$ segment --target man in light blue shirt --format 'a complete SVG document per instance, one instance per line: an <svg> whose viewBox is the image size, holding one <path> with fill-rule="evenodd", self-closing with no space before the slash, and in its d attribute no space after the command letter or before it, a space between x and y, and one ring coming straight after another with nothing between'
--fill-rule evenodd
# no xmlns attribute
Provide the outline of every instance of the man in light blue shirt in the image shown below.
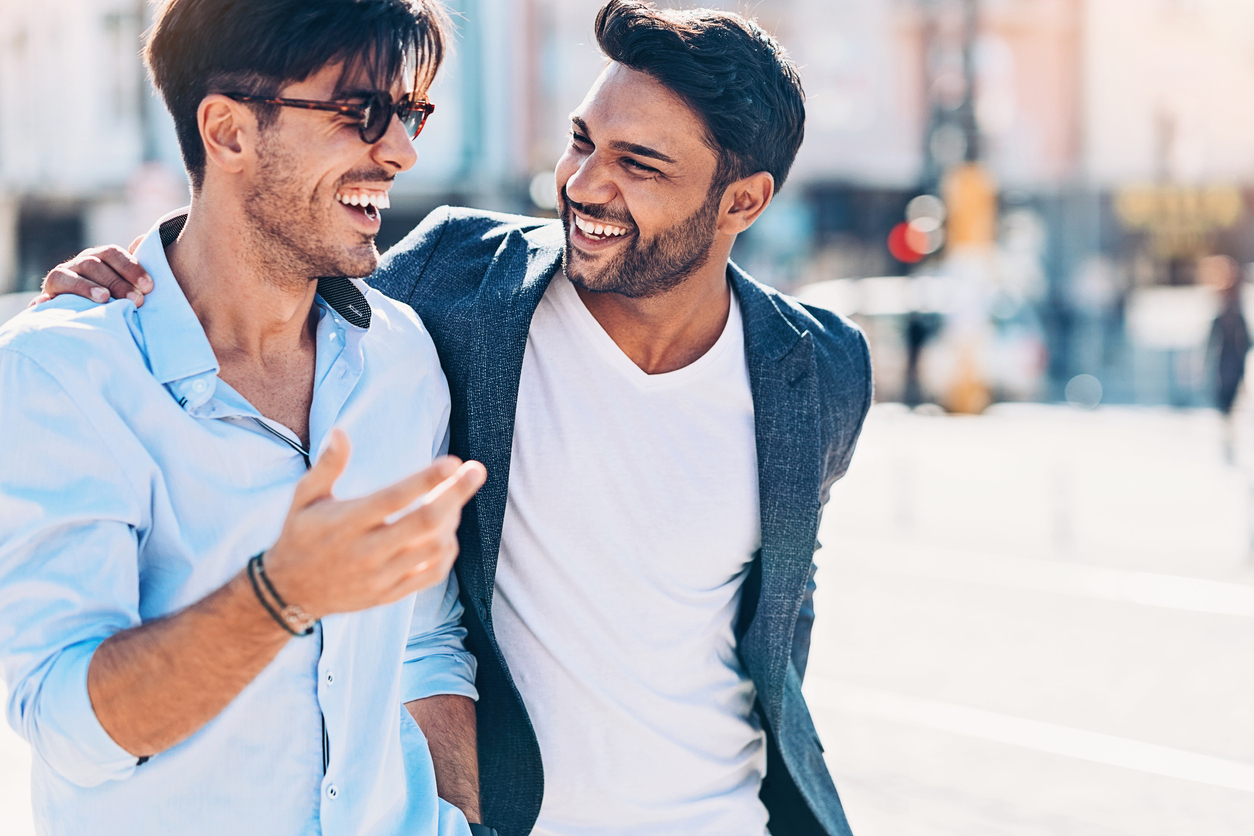
<svg viewBox="0 0 1254 836"><path fill-rule="evenodd" d="M377 266L374 238L391 179L416 161L411 142L431 108L422 97L441 58L441 14L424 0L173 0L160 9L147 49L148 64L176 119L193 189L192 207L155 225L136 253L156 284L142 309L126 299L98 307L69 295L18 316L0 331L0 663L9 691L8 720L32 746L35 817L42 833L466 834L466 817L436 794L457 781L433 759L417 719L473 731L474 659L465 651L453 564L460 509L485 478L482 465L438 457L447 443L450 397L431 339L412 310L353 280Z"/></svg>

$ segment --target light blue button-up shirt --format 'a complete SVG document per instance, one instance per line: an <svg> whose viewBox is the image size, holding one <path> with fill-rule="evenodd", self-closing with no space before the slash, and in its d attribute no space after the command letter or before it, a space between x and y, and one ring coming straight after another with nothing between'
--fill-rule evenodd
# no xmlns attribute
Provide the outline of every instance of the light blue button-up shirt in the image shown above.
<svg viewBox="0 0 1254 836"><path fill-rule="evenodd" d="M156 284L142 308L121 300L99 306L66 295L20 315L0 329L0 666L9 689L8 721L32 746L35 817L46 834L413 834L462 834L468 830L461 813L438 799L427 742L402 703L437 694L475 695L473 657L464 649L456 579L390 605L327 617L313 636L296 638L214 719L187 740L141 764L112 740L93 713L85 683L92 653L108 635L178 611L213 592L277 539L297 481L307 471L299 440L286 428L265 418L217 375L218 365L204 331L169 268L156 227L136 253ZM370 305L368 328L353 325L319 296L314 397L310 413L311 448L320 450L332 426L343 428L352 443L352 457L335 490L340 499L364 495L428 465L446 443L450 398L431 338L411 309L354 281L349 304Z"/></svg>

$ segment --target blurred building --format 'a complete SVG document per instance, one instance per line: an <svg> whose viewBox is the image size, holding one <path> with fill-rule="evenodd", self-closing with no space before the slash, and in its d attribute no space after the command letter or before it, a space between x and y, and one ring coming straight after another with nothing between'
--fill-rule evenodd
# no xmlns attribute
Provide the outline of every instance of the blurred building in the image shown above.
<svg viewBox="0 0 1254 836"><path fill-rule="evenodd" d="M188 189L170 117L148 82L139 54L141 38L150 21L152 5L144 0L48 0L38 3L0 3L0 292L35 288L47 269L90 244L128 241L145 231L158 215L188 202ZM507 0L451 0L448 5L458 28L458 43L431 95L439 108L421 137L419 166L398 179L381 238L395 242L439 202L449 201L516 210L526 208L533 154L543 119L551 118L538 69L548 59L535 29L544 19L530 3Z"/></svg>
<svg viewBox="0 0 1254 836"><path fill-rule="evenodd" d="M942 273L946 251L902 262L887 243L914 196L939 193L945 171L975 157L996 186L998 217L994 279L1001 283L987 301L1000 333L1038 334L1043 367L1044 385L1006 388L1006 397L1059 397L1067 381L1084 372L1102 379L1108 399L1193 403L1202 389L1204 340L1214 295L1194 281L1196 258L1217 251L1254 263L1254 111L1241 106L1254 98L1254 3L1236 0L759 0L751 12L786 45L801 67L808 96L807 138L790 179L773 207L737 246L736 257L764 280L790 289L823 281ZM0 5L0 290L34 287L47 268L89 243L128 242L162 212L187 201L186 185L169 117L147 83L137 53L151 11L146 0L46 0ZM440 201L543 214L553 205L551 173L566 141L568 116L603 63L592 39L592 21L602 0L447 0L458 29L458 44L430 96L439 108L418 142L419 165L398 179L380 243L393 243ZM904 386L887 378L907 365L907 332L917 288L904 296L888 289L861 294L876 305L855 312L878 340L882 396L896 396ZM703 4L743 10L739 0L703 0ZM1023 342L996 351L1033 355ZM916 315L911 334L927 334Z"/></svg>

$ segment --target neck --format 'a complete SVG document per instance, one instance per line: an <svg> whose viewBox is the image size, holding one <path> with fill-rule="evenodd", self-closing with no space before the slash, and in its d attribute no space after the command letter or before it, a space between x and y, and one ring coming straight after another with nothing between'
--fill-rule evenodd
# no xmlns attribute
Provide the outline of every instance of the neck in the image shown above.
<svg viewBox="0 0 1254 836"><path fill-rule="evenodd" d="M624 353L647 374L661 374L688 366L709 351L724 330L730 310L730 289L726 277L730 248L729 242L725 247L715 246L706 264L674 288L662 294L646 298L632 298L613 293L594 293L576 285L576 289L588 310Z"/></svg>
<svg viewBox="0 0 1254 836"><path fill-rule="evenodd" d="M268 257L256 240L255 224L247 220L240 211L222 211L203 200L193 199L186 226L176 242L166 250L170 268L202 325L220 364L242 359L259 360L274 354L297 350L312 343L312 311L317 281L292 274L291 269Z"/></svg>

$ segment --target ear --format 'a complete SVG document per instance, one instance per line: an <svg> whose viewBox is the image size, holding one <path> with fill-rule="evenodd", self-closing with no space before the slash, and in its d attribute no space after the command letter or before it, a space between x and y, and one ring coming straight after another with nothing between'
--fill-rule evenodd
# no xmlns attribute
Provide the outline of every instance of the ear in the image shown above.
<svg viewBox="0 0 1254 836"><path fill-rule="evenodd" d="M773 197L775 186L773 177L769 172L761 171L733 183L724 192L718 224L719 232L734 235L747 230L768 206Z"/></svg>
<svg viewBox="0 0 1254 836"><path fill-rule="evenodd" d="M237 173L244 170L257 145L258 125L255 117L251 110L242 104L220 94L211 94L203 99L198 108L197 116L200 135L205 149L207 168L214 167L228 173Z"/></svg>

